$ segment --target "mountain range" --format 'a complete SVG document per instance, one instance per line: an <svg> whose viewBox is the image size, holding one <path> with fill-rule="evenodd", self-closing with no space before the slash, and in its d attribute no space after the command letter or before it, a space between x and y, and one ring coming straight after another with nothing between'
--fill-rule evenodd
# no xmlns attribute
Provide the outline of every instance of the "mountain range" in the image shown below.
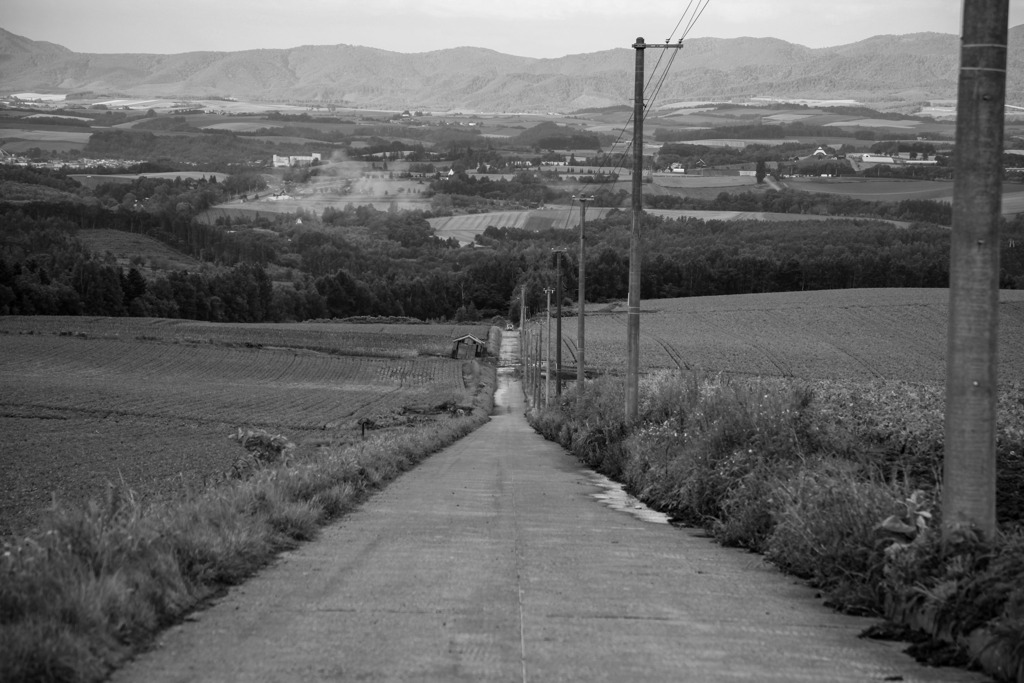
<svg viewBox="0 0 1024 683"><path fill-rule="evenodd" d="M0 29L0 95L22 92L87 93L92 95L192 99L227 97L250 101L336 104L369 108L514 112L572 112L580 109L631 104L635 61L634 49L624 48L546 59L513 56L486 49L465 47L411 54L350 45L317 46L228 52L192 52L177 54L80 54L56 44L28 39ZM677 53L657 98L659 103L768 97L784 99L852 99L882 110L912 112L924 102L956 99L960 38L951 34L917 33L904 35L882 35L849 44L815 49L773 38L698 38L686 41L682 50L646 50L648 77L660 61L662 67ZM1010 28L1007 103L1024 105L1024 27Z"/></svg>

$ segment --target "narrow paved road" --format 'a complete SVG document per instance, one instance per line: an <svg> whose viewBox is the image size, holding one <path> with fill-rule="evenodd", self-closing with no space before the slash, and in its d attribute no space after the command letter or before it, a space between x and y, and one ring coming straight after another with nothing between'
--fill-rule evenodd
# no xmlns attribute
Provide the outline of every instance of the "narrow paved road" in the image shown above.
<svg viewBox="0 0 1024 683"><path fill-rule="evenodd" d="M759 556L721 548L697 532L646 522L596 502L594 479L563 450L536 435L524 420L519 383L504 379L492 422L409 472L312 542L297 549L190 621L168 631L155 648L114 675L113 681L610 681L957 681L988 680L959 670L922 668L899 651L902 645L861 640L856 636L871 621L839 615L823 607L812 590L768 568Z"/></svg>

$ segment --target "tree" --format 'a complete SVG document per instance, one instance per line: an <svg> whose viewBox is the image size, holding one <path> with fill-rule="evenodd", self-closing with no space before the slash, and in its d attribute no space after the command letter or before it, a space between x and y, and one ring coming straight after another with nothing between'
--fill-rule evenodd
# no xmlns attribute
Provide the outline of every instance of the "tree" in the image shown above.
<svg viewBox="0 0 1024 683"><path fill-rule="evenodd" d="M763 184L765 178L767 174L767 170L766 163L764 159L759 159L757 162L755 174L757 184Z"/></svg>
<svg viewBox="0 0 1024 683"><path fill-rule="evenodd" d="M147 286L144 278L136 268L132 266L129 270L127 275L121 275L121 284L124 295L124 302L129 303L145 294Z"/></svg>

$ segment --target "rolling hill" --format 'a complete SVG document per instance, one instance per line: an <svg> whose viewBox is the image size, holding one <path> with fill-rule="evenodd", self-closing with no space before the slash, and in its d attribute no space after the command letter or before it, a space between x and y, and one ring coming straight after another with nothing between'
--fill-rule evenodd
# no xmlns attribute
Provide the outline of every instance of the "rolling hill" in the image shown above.
<svg viewBox="0 0 1024 683"><path fill-rule="evenodd" d="M629 47L552 59L517 57L485 49L464 47L416 54L408 54L350 45L317 46L232 52L193 52L169 55L76 53L58 45L32 40L0 29L0 81L8 94L24 91L183 98L228 97L261 101L321 102L367 107L490 111L567 111L629 103L631 97L634 55ZM764 96L815 99L855 99L882 109L909 111L929 100L955 98L960 39L952 34L919 33L906 35L883 35L837 47L814 49L772 38L694 39L686 43L659 95L660 102ZM1024 101L1024 25L1010 30L1008 103Z"/></svg>

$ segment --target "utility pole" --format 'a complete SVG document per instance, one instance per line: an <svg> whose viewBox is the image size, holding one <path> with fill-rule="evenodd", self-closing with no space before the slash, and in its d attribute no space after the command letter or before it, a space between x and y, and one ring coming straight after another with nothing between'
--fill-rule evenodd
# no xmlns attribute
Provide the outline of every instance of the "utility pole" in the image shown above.
<svg viewBox="0 0 1024 683"><path fill-rule="evenodd" d="M540 378L541 338L541 331L539 325L535 332L536 343L535 354L535 363L534 404L534 408L539 410L540 406L540 389L541 385Z"/></svg>
<svg viewBox="0 0 1024 683"><path fill-rule="evenodd" d="M578 340L577 373L577 405L580 406L584 394L585 376L585 241L586 203L594 200L592 196L575 197L580 203L579 261L578 270L578 328L577 332Z"/></svg>
<svg viewBox="0 0 1024 683"><path fill-rule="evenodd" d="M533 353L533 339L535 332L531 329L527 329L525 333L525 355L527 383L526 389L528 396L532 398L536 386L535 367L536 360Z"/></svg>
<svg viewBox="0 0 1024 683"><path fill-rule="evenodd" d="M646 48L682 48L682 39L676 44L646 44L642 37L638 37L632 46L635 50L635 82L633 126L632 227L630 236L628 305L627 316L627 364L625 416L627 422L633 422L638 415L640 312L640 224L643 207L642 195L644 95L644 61Z"/></svg>
<svg viewBox="0 0 1024 683"><path fill-rule="evenodd" d="M520 325L520 330L523 330L525 326L526 312L526 286L525 284L521 286Z"/></svg>
<svg viewBox="0 0 1024 683"><path fill-rule="evenodd" d="M524 327L520 327L519 331L520 345L520 358L522 365L522 370L523 386L525 397L528 402L531 390L530 388L532 379L530 362L529 358L530 348L530 339L528 331Z"/></svg>
<svg viewBox="0 0 1024 683"><path fill-rule="evenodd" d="M547 295L547 340L545 358L545 398L544 403L546 408L549 402L550 390L551 367L550 363L551 357L551 295L554 290L549 287L544 290Z"/></svg>
<svg viewBox="0 0 1024 683"><path fill-rule="evenodd" d="M966 523L975 526L989 539L997 532L995 504L996 444L998 290L1003 136L1008 30L1008 0L964 0L955 144L953 222L951 237L950 285L942 518L947 531L954 525Z"/></svg>
<svg viewBox="0 0 1024 683"><path fill-rule="evenodd" d="M562 333L561 329L562 315L562 298L561 265L562 255L566 249L552 249L556 255L556 333L555 337L556 359L556 367L555 371L556 379L555 393L556 397L561 397L562 357Z"/></svg>

